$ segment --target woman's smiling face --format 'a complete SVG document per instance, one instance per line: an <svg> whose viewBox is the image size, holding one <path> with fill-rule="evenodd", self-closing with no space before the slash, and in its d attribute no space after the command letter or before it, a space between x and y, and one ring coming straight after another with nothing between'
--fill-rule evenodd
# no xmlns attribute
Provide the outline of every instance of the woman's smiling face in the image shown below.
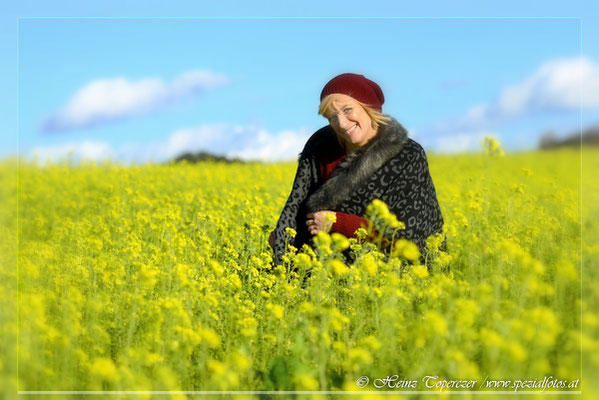
<svg viewBox="0 0 599 400"><path fill-rule="evenodd" d="M349 150L365 145L371 139L376 136L377 130L373 128L371 119L363 107L355 100L351 97L346 95L338 94L334 99L327 115L330 124L339 138L347 144Z"/></svg>

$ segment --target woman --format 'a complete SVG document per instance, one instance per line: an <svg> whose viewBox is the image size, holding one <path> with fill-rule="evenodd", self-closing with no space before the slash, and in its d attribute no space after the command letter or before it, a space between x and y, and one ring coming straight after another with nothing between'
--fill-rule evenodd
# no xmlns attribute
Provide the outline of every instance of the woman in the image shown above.
<svg viewBox="0 0 599 400"><path fill-rule="evenodd" d="M368 222L363 216L368 205L375 199L381 199L405 226L404 230L396 231L394 239L405 238L414 242L423 254L427 237L442 230L443 220L430 174L425 153L420 145L407 137L407 132L395 119L382 114L383 92L377 84L361 75L347 73L335 77L326 84L321 93L319 113L329 120L329 125L322 128L311 136L300 155L299 163L292 190L269 241L274 251L276 265L280 263L285 250L285 243L290 241L285 228L293 228L298 233L290 243L299 248L320 231L341 233L347 237L354 237L357 229L368 226ZM334 215L335 221L332 225L326 215Z"/></svg>

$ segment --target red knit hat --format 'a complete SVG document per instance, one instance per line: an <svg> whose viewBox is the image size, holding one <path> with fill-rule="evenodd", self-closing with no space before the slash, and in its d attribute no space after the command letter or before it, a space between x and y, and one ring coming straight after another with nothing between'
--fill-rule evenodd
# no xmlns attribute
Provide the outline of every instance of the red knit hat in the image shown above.
<svg viewBox="0 0 599 400"><path fill-rule="evenodd" d="M379 85L372 81L361 75L350 73L345 73L332 78L324 87L320 96L321 102L327 95L334 94L345 94L365 104L370 106L379 111L382 111L382 105L384 102L384 95Z"/></svg>

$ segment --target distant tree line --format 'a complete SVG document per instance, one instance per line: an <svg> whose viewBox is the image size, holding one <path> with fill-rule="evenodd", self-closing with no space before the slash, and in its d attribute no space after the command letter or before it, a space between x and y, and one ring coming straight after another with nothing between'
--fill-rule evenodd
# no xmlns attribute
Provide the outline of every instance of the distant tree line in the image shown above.
<svg viewBox="0 0 599 400"><path fill-rule="evenodd" d="M584 146L595 146L599 145L599 125L585 129L582 133L578 132L575 132L565 137L559 138L554 132L550 131L542 135L539 144L539 149L551 149L563 147L578 147L582 144Z"/></svg>

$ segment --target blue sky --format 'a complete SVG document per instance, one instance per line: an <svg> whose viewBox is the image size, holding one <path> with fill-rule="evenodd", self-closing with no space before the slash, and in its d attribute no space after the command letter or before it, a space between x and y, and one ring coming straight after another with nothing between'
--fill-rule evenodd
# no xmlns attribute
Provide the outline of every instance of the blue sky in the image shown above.
<svg viewBox="0 0 599 400"><path fill-rule="evenodd" d="M186 150L204 150L249 159L294 159L309 135L327 122L316 114L320 90L329 79L341 72L359 72L379 83L387 97L383 110L399 120L428 151L449 152L477 149L482 137L492 132L510 151L535 147L541 134L549 129L564 135L599 122L599 52L595 43L599 33L597 7L589 2L554 3L529 2L526 8L508 3L483 10L478 2L461 2L462 9L431 2L409 8L397 3L372 2L367 10L361 2L345 1L323 6L271 3L249 5L169 3L169 7L150 2L109 7L60 2L49 4L26 2L2 13L0 44L9 61L0 66L6 89L0 97L1 126L0 157L17 153L17 121L19 155L54 160L71 152L78 156L140 162L168 159Z"/></svg>

